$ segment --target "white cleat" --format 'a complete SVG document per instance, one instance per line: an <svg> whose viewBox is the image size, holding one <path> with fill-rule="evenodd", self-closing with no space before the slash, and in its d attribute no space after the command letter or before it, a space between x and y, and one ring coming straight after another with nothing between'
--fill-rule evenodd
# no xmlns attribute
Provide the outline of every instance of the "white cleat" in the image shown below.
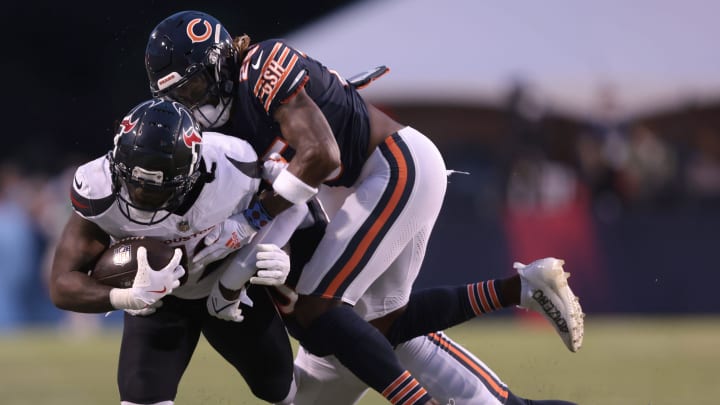
<svg viewBox="0 0 720 405"><path fill-rule="evenodd" d="M545 258L533 262L527 265L517 262L512 266L517 270L521 280L521 300L520 307L533 310L542 314L553 326L562 339L567 348L572 352L579 350L582 345L584 333L584 316L578 298L573 294L566 280L571 275L563 270L564 261L556 258Z"/></svg>

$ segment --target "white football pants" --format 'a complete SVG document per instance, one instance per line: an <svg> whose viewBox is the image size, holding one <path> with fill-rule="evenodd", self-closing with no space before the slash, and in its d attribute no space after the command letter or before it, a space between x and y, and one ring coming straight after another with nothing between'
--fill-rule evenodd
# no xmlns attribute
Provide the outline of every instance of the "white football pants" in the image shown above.
<svg viewBox="0 0 720 405"><path fill-rule="evenodd" d="M432 396L443 404L462 405L502 405L507 400L508 388L489 367L476 357L453 341L442 332L438 332L415 338L398 346L395 350L402 364L428 391ZM369 388L356 377L333 356L329 356L320 358L309 353L301 347L295 361L295 378L298 390L295 397L294 405L355 405Z"/></svg>

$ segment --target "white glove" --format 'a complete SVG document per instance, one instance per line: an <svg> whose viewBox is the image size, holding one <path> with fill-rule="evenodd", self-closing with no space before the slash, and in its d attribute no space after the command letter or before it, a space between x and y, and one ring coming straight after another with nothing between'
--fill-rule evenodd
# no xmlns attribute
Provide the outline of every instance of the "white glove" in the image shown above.
<svg viewBox="0 0 720 405"><path fill-rule="evenodd" d="M250 278L250 283L258 285L272 286L283 285L290 271L290 258L281 248L274 244L257 244L256 265L258 269L256 276Z"/></svg>
<svg viewBox="0 0 720 405"><path fill-rule="evenodd" d="M161 308L163 304L163 300L158 300L153 304L145 308L136 310L130 309L123 310L130 315L135 316L148 316L156 312L157 308Z"/></svg>
<svg viewBox="0 0 720 405"><path fill-rule="evenodd" d="M278 153L273 153L269 155L268 159L263 163L262 178L271 184L273 183L281 171L285 170L288 165L288 163L283 156Z"/></svg>
<svg viewBox="0 0 720 405"><path fill-rule="evenodd" d="M250 242L256 231L248 222L244 215L241 213L232 216L214 227L203 240L205 247L195 254L192 260L193 265L198 266L203 266L224 258L233 252Z"/></svg>
<svg viewBox="0 0 720 405"><path fill-rule="evenodd" d="M238 322L242 322L244 318L240 307L240 303L243 303L251 307L253 306L253 302L247 295L245 287L242 289L239 296L236 300L227 300L220 291L219 282L216 282L210 294L207 299L206 304L208 311L211 315L223 320Z"/></svg>
<svg viewBox="0 0 720 405"><path fill-rule="evenodd" d="M135 310L142 309L154 304L163 297L171 293L173 289L178 287L180 283L179 279L185 274L185 269L179 264L182 257L182 249L176 248L172 259L166 266L161 269L157 270L152 269L147 260L147 253L146 248L141 246L137 251L137 255L138 269L132 287L123 289L119 288L113 288L110 292L110 301L113 307L117 309L130 309Z"/></svg>

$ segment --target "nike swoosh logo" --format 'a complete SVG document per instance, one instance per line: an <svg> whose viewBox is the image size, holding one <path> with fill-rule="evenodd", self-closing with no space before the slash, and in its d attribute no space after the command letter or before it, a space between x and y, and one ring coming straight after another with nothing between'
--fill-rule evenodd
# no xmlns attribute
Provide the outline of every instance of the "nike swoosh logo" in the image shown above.
<svg viewBox="0 0 720 405"><path fill-rule="evenodd" d="M164 286L162 290L155 290L153 291L154 290L147 291L151 293L156 293L161 294L166 292L167 290L166 286L165 288Z"/></svg>
<svg viewBox="0 0 720 405"><path fill-rule="evenodd" d="M258 58L255 63L250 66L255 70L259 69L261 60L262 59L262 55L264 51L262 49L260 53L258 56Z"/></svg>
<svg viewBox="0 0 720 405"><path fill-rule="evenodd" d="M226 159L235 167L245 175L251 178L261 178L261 166L260 162L256 161L248 162L241 162L230 157L225 155Z"/></svg>
<svg viewBox="0 0 720 405"><path fill-rule="evenodd" d="M236 303L235 302L231 302L219 308L217 306L217 298L213 297L212 302L213 309L216 313L220 313L220 312Z"/></svg>
<svg viewBox="0 0 720 405"><path fill-rule="evenodd" d="M81 189L83 184L82 182L78 181L77 177L75 177L74 180L75 185L77 189Z"/></svg>

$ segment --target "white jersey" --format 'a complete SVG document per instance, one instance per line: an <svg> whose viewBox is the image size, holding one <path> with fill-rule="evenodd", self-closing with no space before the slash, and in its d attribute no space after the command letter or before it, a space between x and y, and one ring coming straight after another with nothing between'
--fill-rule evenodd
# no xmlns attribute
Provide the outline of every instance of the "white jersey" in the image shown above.
<svg viewBox="0 0 720 405"><path fill-rule="evenodd" d="M171 294L186 299L195 299L207 296L220 273L212 263L207 268L190 265L193 255L200 242L207 233L230 216L245 209L257 191L260 183L259 168L256 155L252 147L244 140L216 133L204 132L202 142L202 159L207 171L215 170L214 180L195 185L202 188L197 197L184 212L173 213L159 223L152 225L144 225L131 222L121 211L112 190L111 174L107 157L100 157L81 166L76 171L72 191L73 207L78 214L95 223L115 240L131 236L143 236L161 239L170 246L182 248L187 262L186 271L189 279Z"/></svg>

